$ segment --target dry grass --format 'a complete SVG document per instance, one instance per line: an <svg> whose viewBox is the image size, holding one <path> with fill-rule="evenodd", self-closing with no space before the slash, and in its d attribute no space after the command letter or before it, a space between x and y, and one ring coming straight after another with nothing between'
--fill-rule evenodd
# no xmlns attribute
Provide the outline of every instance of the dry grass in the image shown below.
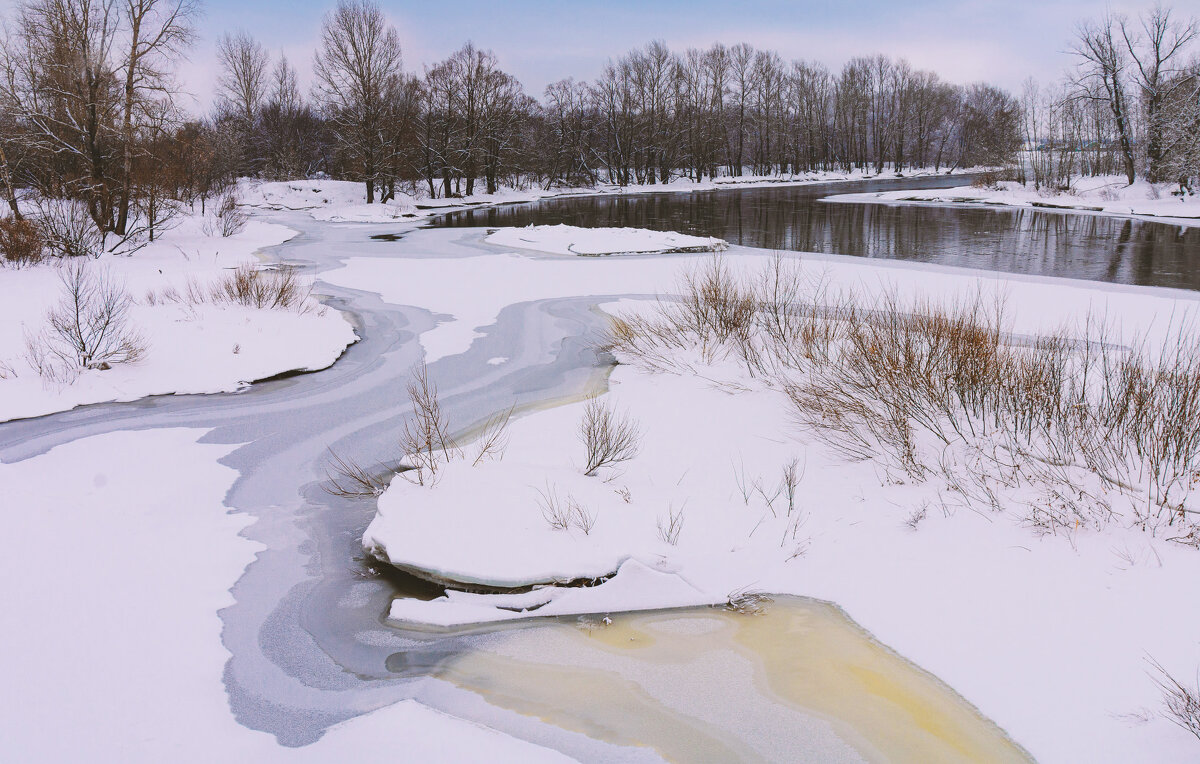
<svg viewBox="0 0 1200 764"><path fill-rule="evenodd" d="M547 483L544 489L535 489L538 495L537 503L542 513L543 517L552 529L567 531L573 527L579 529L587 536L594 527L597 517L596 513L577 500L569 493L560 495L557 486Z"/></svg>
<svg viewBox="0 0 1200 764"><path fill-rule="evenodd" d="M306 284L298 277L295 269L286 266L275 269L261 269L245 264L221 276L211 283L203 284L189 278L182 292L172 286L147 291L143 301L150 306L172 303L191 308L207 304L218 305L229 304L267 310L292 310L303 314L312 308L311 285Z"/></svg>
<svg viewBox="0 0 1200 764"><path fill-rule="evenodd" d="M702 363L732 359L786 392L800 426L850 460L875 460L900 482L944 481L955 502L995 510L1021 489L1029 524L1052 533L1085 526L1100 527L1119 518L1173 540L1198 546L1200 516L1187 502L1200 479L1200 334L1192 325L1179 325L1160 351L1151 352L1143 341L1124 342L1106 322L1090 316L1080 328L1029 337L1012 336L1003 303L976 297L952 303L903 300L894 293L867 300L853 293L834 293L824 281L806 276L794 262L778 257L754 279L740 279L717 257L682 280L682 296L661 301L653 314L614 321L606 345L623 359L652 371L689 372L687 357L698 347ZM785 477L782 488L794 504L795 489ZM756 485L774 513L774 496ZM742 491L748 502L750 491L743 474Z"/></svg>
<svg viewBox="0 0 1200 764"><path fill-rule="evenodd" d="M666 517L659 517L656 521L659 539L672 546L676 546L683 528L685 518L683 513L687 502L676 511L673 505L669 506Z"/></svg>
<svg viewBox="0 0 1200 764"><path fill-rule="evenodd" d="M1200 676L1197 677L1196 684L1189 686L1168 673L1157 661L1149 658L1149 662L1158 675L1154 680L1162 692L1163 702L1162 716L1200 739Z"/></svg>
<svg viewBox="0 0 1200 764"><path fill-rule="evenodd" d="M584 474L592 477L602 468L612 466L635 458L639 452L641 433L638 424L625 413L618 412L601 399L593 397L588 400L578 434L586 450Z"/></svg>
<svg viewBox="0 0 1200 764"><path fill-rule="evenodd" d="M215 303L223 302L261 309L281 309L286 310L303 309L309 302L310 288L304 286L298 279L294 269L285 267L277 270L260 270L248 265L242 265L213 284L209 293L211 301Z"/></svg>
<svg viewBox="0 0 1200 764"><path fill-rule="evenodd" d="M45 238L39 226L29 219L17 219L13 217L0 218L0 263L7 263L18 268L40 262L43 258L46 248Z"/></svg>

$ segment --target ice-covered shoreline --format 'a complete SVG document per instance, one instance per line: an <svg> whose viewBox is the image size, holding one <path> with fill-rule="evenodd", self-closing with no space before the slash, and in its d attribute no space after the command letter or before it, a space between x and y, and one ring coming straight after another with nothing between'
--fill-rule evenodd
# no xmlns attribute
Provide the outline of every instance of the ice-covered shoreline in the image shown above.
<svg viewBox="0 0 1200 764"><path fill-rule="evenodd" d="M1140 180L1129 186L1123 177L1102 176L1077 179L1070 193L1040 191L1009 181L1001 181L994 187L965 186L951 190L928 190L891 191L829 195L821 200L832 203L866 203L959 206L965 205L1001 208L1026 208L1075 214L1091 214L1150 220L1190 227L1200 226L1200 196L1178 197L1171 194L1177 187L1171 184L1153 184Z"/></svg>
<svg viewBox="0 0 1200 764"><path fill-rule="evenodd" d="M275 210L305 211L318 221L340 223L409 223L415 225L431 217L470 208L524 203L548 199L596 196L613 196L667 193L691 193L722 190L829 184L870 180L891 180L946 176L965 176L978 172L979 168L955 170L935 170L924 168L907 170L900 173L856 170L849 172L825 171L779 176L732 176L696 182L685 178L674 178L669 183L625 185L603 184L586 188L540 189L502 189L495 193L446 198L415 197L402 193L385 203L366 204L363 184L325 179L267 182L244 179L239 183L240 203L246 206Z"/></svg>

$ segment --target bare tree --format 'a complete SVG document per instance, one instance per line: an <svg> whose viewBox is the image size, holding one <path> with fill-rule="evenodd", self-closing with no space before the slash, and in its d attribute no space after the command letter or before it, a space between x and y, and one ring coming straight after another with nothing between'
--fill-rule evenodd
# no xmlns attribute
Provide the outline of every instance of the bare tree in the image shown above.
<svg viewBox="0 0 1200 764"><path fill-rule="evenodd" d="M121 178L121 191L114 232L126 236L133 191L135 132L147 128L147 104L152 101L170 102L172 94L170 63L192 44L194 37L193 23L200 10L195 0L124 0L121 19L127 39L126 52L118 70L123 74L122 129L123 154Z"/></svg>
<svg viewBox="0 0 1200 764"><path fill-rule="evenodd" d="M324 21L320 47L314 59L315 97L325 110L338 144L355 161L357 173L366 185L367 203L373 203L382 162L387 92L401 72L401 48L397 32L385 19L379 7L368 0L339 0L338 6Z"/></svg>
<svg viewBox="0 0 1200 764"><path fill-rule="evenodd" d="M244 31L234 35L224 34L218 42L218 64L221 70L217 82L218 98L224 107L242 119L248 126L254 122L267 97L269 57L260 43ZM287 85L289 71L286 59L281 59L282 71L278 65L272 78L276 91Z"/></svg>
<svg viewBox="0 0 1200 764"><path fill-rule="evenodd" d="M1118 19L1121 33L1135 69L1134 77L1142 96L1142 104L1145 111L1145 146L1148 179L1155 182L1162 179L1164 151L1162 109L1171 96L1173 88L1186 81L1175 76L1183 70L1175 64L1185 49L1196 37L1200 29L1195 19L1181 20L1171 19L1171 10L1157 3L1153 8L1140 15L1138 29L1125 18Z"/></svg>
<svg viewBox="0 0 1200 764"><path fill-rule="evenodd" d="M1132 184L1136 178L1136 165L1134 159L1132 129L1127 95L1125 89L1125 72L1128 62L1125 48L1116 42L1114 34L1114 20L1106 14L1099 22L1086 21L1080 24L1076 32L1077 41L1073 51L1080 61L1080 96L1090 100L1102 100L1106 102L1113 118L1128 183Z"/></svg>

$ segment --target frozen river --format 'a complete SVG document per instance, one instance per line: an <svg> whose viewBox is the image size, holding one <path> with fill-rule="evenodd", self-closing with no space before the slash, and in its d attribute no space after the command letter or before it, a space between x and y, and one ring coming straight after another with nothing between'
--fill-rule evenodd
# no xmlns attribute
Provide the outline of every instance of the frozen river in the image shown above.
<svg viewBox="0 0 1200 764"><path fill-rule="evenodd" d="M953 760L956 752L1001 751L1018 761L1022 754L948 688L875 643L833 607L789 598L761 627L782 632L738 638L737 616L709 610L666 617L620 616L611 633L655 633L655 642L695 657L695 676L706 676L786 726L775 740L758 739L730 713L705 707L703 693L680 694L668 673L656 689L634 692L621 676L653 674L670 663L665 656L623 656L587 639L604 631L595 618L445 633L400 630L382 620L394 596L436 597L436 588L379 570L363 559L359 539L373 512L373 501L333 497L324 488L330 450L367 464L395 457L396 435L410 412L404 386L423 349L415 339L439 318L421 307L389 305L374 294L320 282L320 274L350 257L457 258L488 249L478 232L430 228L403 232L396 241L372 240L379 226L316 223L303 213L264 213L302 233L269 254L313 273L326 302L350 315L361 338L330 370L263 381L236 395L154 397L134 403L90 406L42 418L0 424L0 459L13 462L80 438L120 430L183 427L210 429L204 442L240 444L223 462L241 473L225 503L256 519L245 534L266 547L232 590L237 603L222 611L223 641L231 655L223 677L234 713L243 725L274 734L282 745L301 746L317 740L329 726L407 697L585 760L651 760L695 754L680 742L703 740L748 760L793 760L796 750L821 751L820 760L860 760L907 749L913 760ZM515 404L519 411L579 397L606 385L607 362L591 349L604 319L593 306L620 296L605 293L509 304L466 352L443 357L428 366L454 428L464 430ZM610 202L636 209L644 203L660 211L652 218L567 218L571 222L667 226L701 200L699 196L667 214L665 196L563 202L474 212L500 224L529 222L520 215L567 215L552 204L602 210ZM812 631L803 659L792 664L780 649L780 634L794 634L800 622ZM868 706L879 687L851 680L867 669L889 678L892 707ZM937 230L941 216L973 216L976 212L889 208L888 215L911 216ZM573 681L605 688L602 694L555 697L567 665ZM807 676L833 687L824 705L800 689ZM678 228L702 231L749 244L776 244L703 226ZM792 687L775 686L762 675L762 666L791 677ZM752 199L799 190L736 191ZM951 240L972 224L941 225ZM721 641L697 641L696 632L722 634ZM483 223L475 218L455 218L455 223ZM826 673L802 674L808 665Z"/></svg>

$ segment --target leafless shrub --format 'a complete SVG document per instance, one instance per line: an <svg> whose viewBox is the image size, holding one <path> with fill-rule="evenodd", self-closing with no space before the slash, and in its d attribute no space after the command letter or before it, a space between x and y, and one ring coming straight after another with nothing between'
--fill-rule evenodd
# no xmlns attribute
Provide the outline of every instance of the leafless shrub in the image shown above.
<svg viewBox="0 0 1200 764"><path fill-rule="evenodd" d="M36 264L42 260L45 252L46 242L38 223L26 218L20 219L14 217L0 218L0 260L19 268L25 265Z"/></svg>
<svg viewBox="0 0 1200 764"><path fill-rule="evenodd" d="M304 309L308 306L311 290L303 285L296 275L295 269L286 267L272 270L257 269L249 265L242 265L213 284L207 296L214 303L231 303L261 309ZM194 304L205 301L203 290L189 282L188 300Z"/></svg>
<svg viewBox="0 0 1200 764"><path fill-rule="evenodd" d="M673 505L669 506L665 521L662 516L656 520L659 538L671 546L676 546L684 524L684 515L685 504L676 511Z"/></svg>
<svg viewBox="0 0 1200 764"><path fill-rule="evenodd" d="M82 202L60 199L39 199L36 217L45 239L46 246L52 255L63 257L98 257L104 249L104 236L92 219L86 207Z"/></svg>
<svg viewBox="0 0 1200 764"><path fill-rule="evenodd" d="M202 223L202 229L206 236L219 236L227 238L241 232L245 227L249 218L248 214L238 206L239 200L236 189L231 187L223 192L217 202L216 207L212 214L206 217Z"/></svg>
<svg viewBox="0 0 1200 764"><path fill-rule="evenodd" d="M70 369L108 369L112 364L135 362L144 355L146 348L144 338L129 324L127 315L132 299L122 286L113 279L107 269L93 270L86 261L78 260L63 264L59 274L64 293L59 302L46 315L47 327L40 333L26 337L27 359L43 378L62 382Z"/></svg>
<svg viewBox="0 0 1200 764"><path fill-rule="evenodd" d="M793 458L784 466L781 482L781 486L788 502L788 516L790 517L795 508L795 498L798 485L803 476L803 470L800 468L799 459Z"/></svg>
<svg viewBox="0 0 1200 764"><path fill-rule="evenodd" d="M507 428L514 409L511 407L493 417L485 424L478 441L476 453L476 457L473 462L473 466L477 466L487 459L502 459L508 443L508 435Z"/></svg>
<svg viewBox="0 0 1200 764"><path fill-rule="evenodd" d="M764 486L761 478L754 482L754 489L762 498L773 516L778 516L774 507L774 503L784 491L784 486L781 484L777 485L770 493Z"/></svg>
<svg viewBox="0 0 1200 764"><path fill-rule="evenodd" d="M559 496L557 486L547 483L544 489L535 489L538 494L537 502L544 518L551 528L557 530L567 530L571 527L573 520L572 504L566 498Z"/></svg>
<svg viewBox="0 0 1200 764"><path fill-rule="evenodd" d="M638 424L626 414L618 412L595 396L588 400L579 431L580 438L585 447L586 455L584 474L593 477L599 469L633 459L639 453L641 433Z"/></svg>
<svg viewBox="0 0 1200 764"><path fill-rule="evenodd" d="M436 385L429 377L424 363L414 369L407 391L413 408L413 415L404 425L400 438L400 445L406 459L410 460L412 469L401 473L402 477L423 486L435 484L442 465L459 455L459 449L449 434L449 423L441 409Z"/></svg>
<svg viewBox="0 0 1200 764"><path fill-rule="evenodd" d="M590 534L596 522L596 513L578 501L569 493L566 498L566 504L571 523L586 535Z"/></svg>
<svg viewBox="0 0 1200 764"><path fill-rule="evenodd" d="M1200 673L1195 685L1189 686L1172 676L1155 659L1147 659L1159 676L1154 680L1162 692L1163 702L1162 716L1200 739Z"/></svg>
<svg viewBox="0 0 1200 764"><path fill-rule="evenodd" d="M345 498L358 498L377 497L383 494L396 472L381 464L376 472L370 471L351 459L342 456L330 449L330 463L325 466L327 479L324 488L330 494Z"/></svg>

